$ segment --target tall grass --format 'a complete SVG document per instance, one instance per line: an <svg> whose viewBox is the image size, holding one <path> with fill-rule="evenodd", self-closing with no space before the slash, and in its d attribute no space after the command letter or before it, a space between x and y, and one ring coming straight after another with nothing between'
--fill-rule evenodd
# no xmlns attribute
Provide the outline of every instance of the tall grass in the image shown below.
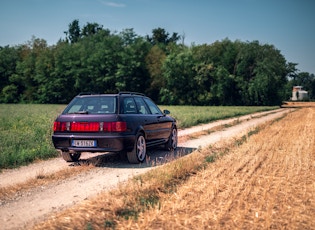
<svg viewBox="0 0 315 230"><path fill-rule="evenodd" d="M50 157L56 156L57 153L54 148L51 141L52 127L53 121L64 107L60 105L32 105L0 104L0 168L12 168L32 162L37 159L46 159Z"/></svg>
<svg viewBox="0 0 315 230"><path fill-rule="evenodd" d="M30 163L37 159L45 159L56 156L57 153L52 144L51 139L53 122L57 115L64 109L65 105L57 105L19 104L0 104L0 170L4 168L13 168ZM177 119L180 128L184 128L203 123L205 123L220 119L248 114L259 111L264 111L279 108L277 107L212 107L190 106L161 106L161 109L167 109L171 111L171 115Z"/></svg>

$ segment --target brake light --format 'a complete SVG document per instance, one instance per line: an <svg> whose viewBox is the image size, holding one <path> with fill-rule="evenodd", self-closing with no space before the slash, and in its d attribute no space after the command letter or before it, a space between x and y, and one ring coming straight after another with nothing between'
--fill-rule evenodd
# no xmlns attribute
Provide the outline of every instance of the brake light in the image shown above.
<svg viewBox="0 0 315 230"><path fill-rule="evenodd" d="M116 122L59 122L55 121L54 123L54 127L53 128L54 132L62 132L66 131L79 132L99 132L97 131L106 132L123 132L127 130L127 123L125 122L120 121Z"/></svg>
<svg viewBox="0 0 315 230"><path fill-rule="evenodd" d="M127 130L127 123L125 122L111 122L112 124L112 131L115 132L123 132Z"/></svg>
<svg viewBox="0 0 315 230"><path fill-rule="evenodd" d="M127 126L126 122L102 122L103 125L103 129L100 131L109 132L123 132L127 130Z"/></svg>
<svg viewBox="0 0 315 230"><path fill-rule="evenodd" d="M56 131L67 131L67 125L68 127L70 123L68 122L59 122L55 121L54 124L53 130Z"/></svg>
<svg viewBox="0 0 315 230"><path fill-rule="evenodd" d="M72 122L70 126L70 131L79 132L85 131L86 132L95 132L100 130L100 123L98 122Z"/></svg>

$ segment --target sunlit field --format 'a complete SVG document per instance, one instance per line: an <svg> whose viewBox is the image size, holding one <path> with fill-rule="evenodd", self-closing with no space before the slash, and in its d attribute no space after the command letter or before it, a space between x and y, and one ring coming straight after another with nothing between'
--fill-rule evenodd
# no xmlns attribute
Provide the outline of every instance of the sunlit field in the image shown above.
<svg viewBox="0 0 315 230"><path fill-rule="evenodd" d="M282 118L263 125L255 132L249 132L242 141L232 140L218 143L202 150L198 150L191 154L130 180L128 184L122 185L117 189L101 194L76 206L69 208L37 225L34 229L57 229L61 226L65 229L70 229L74 227L80 229L315 229L315 136L315 108L310 107L296 110Z"/></svg>
<svg viewBox="0 0 315 230"><path fill-rule="evenodd" d="M53 121L57 116L65 107L65 105L49 105L27 104L0 104L0 164L0 169L17 167L21 165L25 165L38 159L45 159L57 156L57 152L53 147L51 140ZM242 115L265 110L275 109L279 107L205 107L183 106L160 106L161 108L170 110L172 115L178 120L179 128L183 128L220 119Z"/></svg>
<svg viewBox="0 0 315 230"><path fill-rule="evenodd" d="M185 128L200 124L207 123L217 120L222 119L244 115L256 112L272 110L279 108L278 106L269 106L271 107L263 106L250 106L252 107L244 106L159 106L162 110L166 109L170 111L172 116L176 118L178 122L179 128Z"/></svg>
<svg viewBox="0 0 315 230"><path fill-rule="evenodd" d="M19 105L13 104L0 104L0 169L7 168L12 168L32 162L37 159L45 159L56 156L58 154L53 147L51 140L52 129L53 121L64 107L64 105L37 105L23 104Z"/></svg>

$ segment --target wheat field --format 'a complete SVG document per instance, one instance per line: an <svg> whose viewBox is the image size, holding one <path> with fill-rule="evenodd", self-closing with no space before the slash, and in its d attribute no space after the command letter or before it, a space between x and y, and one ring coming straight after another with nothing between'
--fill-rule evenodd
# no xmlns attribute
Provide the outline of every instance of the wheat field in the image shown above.
<svg viewBox="0 0 315 230"><path fill-rule="evenodd" d="M148 229L315 229L315 108L304 108L288 115L282 120L267 127L258 134L251 137L250 141L233 150L205 170L192 177L173 194L169 196L165 195L160 206L143 213L139 216L138 221L130 220L121 222L117 228L123 228Z"/></svg>
<svg viewBox="0 0 315 230"><path fill-rule="evenodd" d="M315 107L304 107L290 113L282 119L270 123L261 128L257 134L252 135L239 145L227 143L228 147L221 143L190 155L152 171L150 176L146 176L118 189L101 195L80 205L67 210L38 225L34 229L315 229ZM201 161L215 151L219 153L213 162L196 166L196 162ZM130 214L137 212L134 217Z"/></svg>

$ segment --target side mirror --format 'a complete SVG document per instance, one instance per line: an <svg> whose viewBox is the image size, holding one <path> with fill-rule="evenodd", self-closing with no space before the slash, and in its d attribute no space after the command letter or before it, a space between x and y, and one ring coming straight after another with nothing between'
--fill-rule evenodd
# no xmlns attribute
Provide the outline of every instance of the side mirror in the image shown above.
<svg viewBox="0 0 315 230"><path fill-rule="evenodd" d="M163 110L163 113L166 115L170 114L170 111L168 110Z"/></svg>

